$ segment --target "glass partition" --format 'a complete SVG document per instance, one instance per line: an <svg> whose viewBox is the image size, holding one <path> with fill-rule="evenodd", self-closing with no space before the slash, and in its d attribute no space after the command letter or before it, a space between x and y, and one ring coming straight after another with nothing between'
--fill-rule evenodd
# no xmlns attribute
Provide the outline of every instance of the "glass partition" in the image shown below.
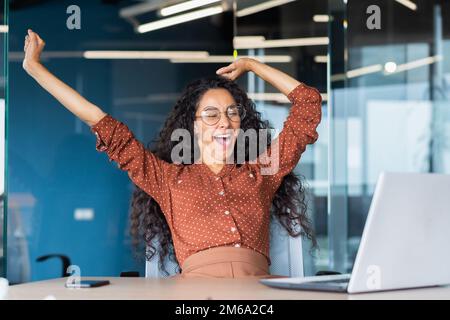
<svg viewBox="0 0 450 320"><path fill-rule="evenodd" d="M7 121L7 87L8 81L7 70L8 34L8 1L0 1L0 50L1 54L0 71L0 277L6 277L6 266L7 256L6 243L7 245L6 236L7 232L6 227L7 213L6 215L7 194L6 181L5 177L7 176L7 153L6 155L7 145L6 127Z"/></svg>
<svg viewBox="0 0 450 320"><path fill-rule="evenodd" d="M329 1L330 16L333 20L330 24L330 66L329 70L330 136L334 140L330 144L330 178L329 211L330 266L340 271L349 272L353 264L377 179L381 171L406 172L430 172L449 173L447 140L449 115L447 111L450 106L448 100L450 66L446 58L450 52L448 26L450 11L449 3L440 1L372 1L349 1Z"/></svg>

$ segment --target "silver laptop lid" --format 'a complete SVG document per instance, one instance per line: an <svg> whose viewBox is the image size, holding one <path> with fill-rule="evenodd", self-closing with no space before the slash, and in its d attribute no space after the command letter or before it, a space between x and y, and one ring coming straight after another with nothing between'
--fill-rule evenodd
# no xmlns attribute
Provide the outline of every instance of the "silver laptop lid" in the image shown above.
<svg viewBox="0 0 450 320"><path fill-rule="evenodd" d="M379 177L372 201L348 288L349 293L450 284L450 175L409 173L382 173Z"/></svg>

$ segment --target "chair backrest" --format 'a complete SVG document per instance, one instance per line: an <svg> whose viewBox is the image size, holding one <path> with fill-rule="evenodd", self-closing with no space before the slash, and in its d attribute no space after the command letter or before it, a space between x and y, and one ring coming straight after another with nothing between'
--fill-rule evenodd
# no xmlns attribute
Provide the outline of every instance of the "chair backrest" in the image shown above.
<svg viewBox="0 0 450 320"><path fill-rule="evenodd" d="M293 277L304 277L302 241L302 237L292 238L287 232L279 223L277 219L272 219L270 226L270 259L271 257L270 273L276 275L281 275ZM145 276L149 278L160 278L167 277L158 268L159 257L156 254L153 259L146 262L146 269ZM167 258L166 263L166 269L170 275L167 276L175 275L178 265Z"/></svg>
<svg viewBox="0 0 450 320"><path fill-rule="evenodd" d="M270 273L274 275L280 275L294 277L304 277L303 258L303 254L302 237L291 237L278 221L277 219L272 219L270 226L270 256L271 262L270 269Z"/></svg>

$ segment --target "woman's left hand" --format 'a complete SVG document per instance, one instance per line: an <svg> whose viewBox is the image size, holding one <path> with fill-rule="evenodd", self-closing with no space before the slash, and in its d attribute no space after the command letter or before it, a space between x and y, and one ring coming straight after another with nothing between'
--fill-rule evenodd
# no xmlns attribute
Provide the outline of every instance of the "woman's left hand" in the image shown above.
<svg viewBox="0 0 450 320"><path fill-rule="evenodd" d="M216 74L220 75L233 81L240 77L243 74L249 71L251 71L251 62L255 60L248 58L240 58L235 61L229 65L221 68L216 71Z"/></svg>

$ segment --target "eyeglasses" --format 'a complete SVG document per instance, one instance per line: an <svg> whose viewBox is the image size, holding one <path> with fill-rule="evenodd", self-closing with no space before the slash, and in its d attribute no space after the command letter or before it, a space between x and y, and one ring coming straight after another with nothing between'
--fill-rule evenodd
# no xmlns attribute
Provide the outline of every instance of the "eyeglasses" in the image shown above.
<svg viewBox="0 0 450 320"><path fill-rule="evenodd" d="M207 125L215 125L220 121L222 113L225 113L230 121L234 122L238 122L242 120L245 116L245 110L243 106L239 104L235 104L237 105L232 105L227 108L226 112L220 112L219 108L213 107L207 107L202 111L200 116L196 116L195 118L201 118L203 122Z"/></svg>

